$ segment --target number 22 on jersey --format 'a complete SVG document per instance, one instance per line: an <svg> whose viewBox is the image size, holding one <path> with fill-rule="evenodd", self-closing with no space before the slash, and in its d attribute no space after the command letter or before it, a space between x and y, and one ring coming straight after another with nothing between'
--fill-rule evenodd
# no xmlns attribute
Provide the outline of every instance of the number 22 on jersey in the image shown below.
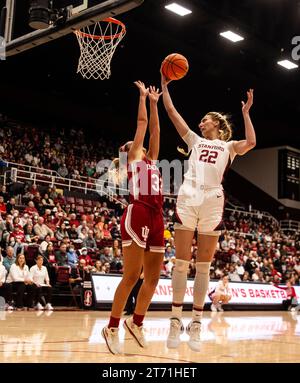
<svg viewBox="0 0 300 383"><path fill-rule="evenodd" d="M213 164L217 163L216 162L216 160L218 156L218 152L210 150L204 149L201 152L199 159L199 161L205 162Z"/></svg>

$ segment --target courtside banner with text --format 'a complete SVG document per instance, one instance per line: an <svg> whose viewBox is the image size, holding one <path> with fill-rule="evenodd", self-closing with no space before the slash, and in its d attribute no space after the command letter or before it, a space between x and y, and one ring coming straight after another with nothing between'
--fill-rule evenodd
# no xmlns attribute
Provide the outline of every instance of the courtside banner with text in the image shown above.
<svg viewBox="0 0 300 383"><path fill-rule="evenodd" d="M286 292L270 284L248 283L231 282L229 285L230 287L232 298L229 304L280 304L286 297ZM112 303L115 291L120 281L120 275L93 274L92 277L96 300L97 303ZM161 278L157 286L151 302L154 304L164 304L172 302L172 292L171 279L165 279ZM185 298L185 303L193 303L193 280L188 280ZM209 288L208 293L214 289L218 282L212 280L209 284ZM298 301L300 301L300 286L294 286L297 296ZM205 302L210 304L211 300L207 295Z"/></svg>

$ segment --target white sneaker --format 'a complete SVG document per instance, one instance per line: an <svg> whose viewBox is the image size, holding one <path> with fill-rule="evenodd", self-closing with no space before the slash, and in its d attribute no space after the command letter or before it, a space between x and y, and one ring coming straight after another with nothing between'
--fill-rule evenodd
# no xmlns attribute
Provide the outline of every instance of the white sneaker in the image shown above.
<svg viewBox="0 0 300 383"><path fill-rule="evenodd" d="M188 343L189 347L194 351L198 352L200 351L201 343L200 335L201 329L201 322L197 321L194 321L190 322L186 329L186 331L189 335L190 337Z"/></svg>
<svg viewBox="0 0 300 383"><path fill-rule="evenodd" d="M47 303L45 307L45 310L53 311L54 309L50 303Z"/></svg>
<svg viewBox="0 0 300 383"><path fill-rule="evenodd" d="M14 307L8 304L5 305L5 310L8 311L13 311L14 309Z"/></svg>
<svg viewBox="0 0 300 383"><path fill-rule="evenodd" d="M169 334L167 340L167 347L170 348L176 348L179 346L180 342L180 336L184 331L184 327L180 319L176 318L171 318L170 321L170 327Z"/></svg>
<svg viewBox="0 0 300 383"><path fill-rule="evenodd" d="M35 307L36 310L44 310L44 308L41 304L41 303L38 302Z"/></svg>
<svg viewBox="0 0 300 383"><path fill-rule="evenodd" d="M212 312L217 312L217 307L212 303L210 308Z"/></svg>
<svg viewBox="0 0 300 383"><path fill-rule="evenodd" d="M138 326L133 322L133 318L131 317L125 320L123 324L124 328L128 331L138 344L141 347L145 348L147 347L147 343L145 337L143 326Z"/></svg>
<svg viewBox="0 0 300 383"><path fill-rule="evenodd" d="M221 312L225 312L224 311L221 304L220 303L217 307L217 311Z"/></svg>
<svg viewBox="0 0 300 383"><path fill-rule="evenodd" d="M102 329L101 333L104 339L109 350L112 354L120 354L121 352L119 340L119 329L117 328L108 328L107 326Z"/></svg>

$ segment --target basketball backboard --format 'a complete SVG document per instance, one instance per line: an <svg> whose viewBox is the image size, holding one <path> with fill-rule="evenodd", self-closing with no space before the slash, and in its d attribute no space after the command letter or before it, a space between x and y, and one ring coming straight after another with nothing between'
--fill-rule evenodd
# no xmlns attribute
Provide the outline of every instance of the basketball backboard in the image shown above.
<svg viewBox="0 0 300 383"><path fill-rule="evenodd" d="M6 5L2 10L1 20L2 24L0 29L4 34L4 38L6 45L6 56L11 56L64 36L73 32L85 26L91 25L107 17L114 17L130 10L142 4L144 0L28 0L24 1L16 0L5 0ZM36 14L30 13L30 9L36 11Z"/></svg>

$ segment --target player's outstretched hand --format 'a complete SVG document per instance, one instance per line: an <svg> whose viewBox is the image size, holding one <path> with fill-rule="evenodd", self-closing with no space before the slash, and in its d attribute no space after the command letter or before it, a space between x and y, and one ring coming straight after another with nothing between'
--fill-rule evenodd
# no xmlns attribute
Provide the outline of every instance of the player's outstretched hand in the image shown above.
<svg viewBox="0 0 300 383"><path fill-rule="evenodd" d="M249 113L250 109L253 104L253 89L249 89L247 92L247 102L242 101L242 113L245 114Z"/></svg>
<svg viewBox="0 0 300 383"><path fill-rule="evenodd" d="M158 103L156 102L158 102L160 95L161 97L162 92L160 92L159 88L155 88L154 86L150 86L149 95L149 97L150 101Z"/></svg>
<svg viewBox="0 0 300 383"><path fill-rule="evenodd" d="M140 95L145 97L148 96L149 92L149 88L146 88L145 84L143 82L139 81L135 81L134 84L138 87L140 91Z"/></svg>

